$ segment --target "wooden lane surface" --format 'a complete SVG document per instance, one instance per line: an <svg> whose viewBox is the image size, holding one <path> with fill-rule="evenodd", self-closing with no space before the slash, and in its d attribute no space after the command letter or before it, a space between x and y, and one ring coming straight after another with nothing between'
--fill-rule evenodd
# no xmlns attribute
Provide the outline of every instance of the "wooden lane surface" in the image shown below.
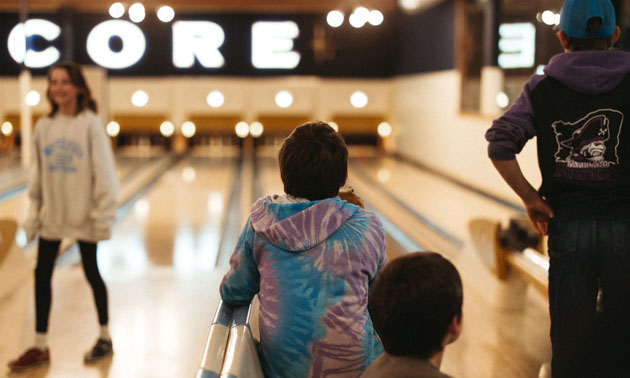
<svg viewBox="0 0 630 378"><path fill-rule="evenodd" d="M110 307L110 330L114 343L114 357L86 367L82 361L83 353L91 347L97 335L97 319L90 288L77 261L57 267L53 279L54 296L50 320L49 337L52 359L50 366L19 375L26 377L185 377L196 374L212 316L219 300L218 286L226 269L213 266L221 232L221 222L235 169L233 160L199 159L183 161L165 174L114 228L112 239L99 244L99 265L108 288ZM11 376L3 364L15 357L32 342L34 335L33 285L31 280L6 300L0 303L0 362L0 376Z"/></svg>

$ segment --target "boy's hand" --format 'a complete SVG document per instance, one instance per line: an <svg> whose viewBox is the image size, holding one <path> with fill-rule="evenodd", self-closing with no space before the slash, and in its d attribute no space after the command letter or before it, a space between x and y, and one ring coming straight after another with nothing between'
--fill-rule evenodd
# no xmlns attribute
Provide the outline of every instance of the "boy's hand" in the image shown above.
<svg viewBox="0 0 630 378"><path fill-rule="evenodd" d="M524 202L529 218L534 228L538 234L543 235L547 234L548 223L549 219L554 217L553 211L543 198L539 194Z"/></svg>
<svg viewBox="0 0 630 378"><path fill-rule="evenodd" d="M364 204L362 200L354 191L351 187L344 187L346 188L341 188L339 191L339 198L348 202L356 205L360 207L360 208L364 208Z"/></svg>

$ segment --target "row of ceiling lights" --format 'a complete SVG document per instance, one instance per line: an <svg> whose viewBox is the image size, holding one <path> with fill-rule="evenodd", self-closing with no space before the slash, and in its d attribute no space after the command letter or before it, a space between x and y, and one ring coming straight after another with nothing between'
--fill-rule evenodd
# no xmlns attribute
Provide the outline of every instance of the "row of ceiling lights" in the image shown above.
<svg viewBox="0 0 630 378"><path fill-rule="evenodd" d="M369 23L374 26L380 25L384 20L383 14L378 9L370 10L364 7L356 7L348 18L348 21L351 26L355 28L360 28ZM328 13L326 18L328 25L335 28L340 26L343 24L345 17L344 13L340 10L333 10Z"/></svg>
<svg viewBox="0 0 630 378"><path fill-rule="evenodd" d="M263 124L258 121L253 122L250 124L244 121L240 121L235 126L234 130L236 135L241 138L244 138L250 135L255 138L259 137L263 134L264 128ZM185 121L181 127L181 132L184 137L189 138L193 137L196 133L196 125L190 121ZM175 125L169 121L163 121L159 129L161 134L165 137L171 137L175 131ZM392 126L387 122L381 122L377 128L377 133L384 138L392 134ZM120 132L120 124L115 121L110 121L106 127L107 134L112 137L116 137ZM333 122L328 122L338 133L339 127L337 123Z"/></svg>
<svg viewBox="0 0 630 378"><path fill-rule="evenodd" d="M287 90L281 90L275 94L275 102L278 107L283 108L289 108L293 104L294 98L292 93ZM206 101L209 106L215 108L219 108L225 104L225 96L221 91L213 90L206 96ZM349 100L352 106L359 109L363 108L367 105L369 100L367 95L365 92L357 90L351 94ZM137 107L143 107L147 105L149 101L149 96L146 91L139 89L134 92L131 97L131 104ZM39 92L35 90L30 90L25 97L25 103L29 106L33 107L39 104L42 97Z"/></svg>
<svg viewBox="0 0 630 378"><path fill-rule="evenodd" d="M384 21L384 16L381 11L374 9L371 10L364 7L356 7L348 18L349 24L355 28L360 28L367 24L378 26ZM142 22L146 16L145 6L138 2L131 5L128 9L129 19L136 23ZM167 5L162 5L155 11L159 20L166 23L172 21L175 16L175 12L173 8ZM340 10L332 10L327 15L326 19L328 24L332 27L338 27L343 24L345 17L344 12ZM126 9L126 5L121 2L115 2L109 8L109 13L112 18L120 18L124 16Z"/></svg>
<svg viewBox="0 0 630 378"><path fill-rule="evenodd" d="M141 3L138 2L131 5L128 9L129 19L136 23L142 22L146 15L145 6ZM158 19L163 22L169 22L173 20L175 16L175 13L173 8L167 5L161 5L156 11ZM126 5L121 2L114 2L109 8L109 13L112 18L120 18L125 15Z"/></svg>
<svg viewBox="0 0 630 378"><path fill-rule="evenodd" d="M263 134L264 128L263 123L256 121L249 124L246 122L242 121L235 124L235 132L238 137L244 138L250 135L255 138L259 137ZM185 121L181 127L181 132L184 137L191 138L196 134L196 125L190 121ZM175 125L169 121L163 121L159 129L161 134L165 137L171 137L175 131ZM110 121L106 126L106 131L109 136L116 137L120 132L120 124L115 121ZM377 128L377 132L382 138L391 135L392 129L391 125L387 122L381 122ZM12 123L8 121L4 121L0 127L1 133L5 136L10 136L14 130ZM339 127L337 123L333 122L327 122L337 131L339 131Z"/></svg>
<svg viewBox="0 0 630 378"><path fill-rule="evenodd" d="M350 25L356 28L360 28L367 24L378 26L384 21L384 17L383 13L376 9L370 10L364 7L356 7L348 17L348 21ZM130 20L137 23L142 22L146 15L145 6L138 2L131 5L128 10ZM550 10L546 10L538 13L536 17L538 21L551 26L559 24L560 14ZM343 24L345 17L344 12L340 10L333 10L327 13L326 19L329 26L337 28ZM173 20L175 16L175 12L173 8L167 5L163 5L156 9L157 18L165 23ZM115 2L109 8L109 13L112 18L120 18L125 15L126 8L125 4L121 2Z"/></svg>
<svg viewBox="0 0 630 378"><path fill-rule="evenodd" d="M281 108L288 108L292 106L294 101L294 96L289 90L281 90L275 94L275 104ZM359 109L363 108L368 105L369 98L365 92L357 90L350 95L349 100L352 106ZM221 107L225 102L225 95L220 91L214 90L209 92L206 98L206 102L210 107L217 108ZM143 107L148 104L149 96L144 90L137 90L132 94L131 101L134 106L139 107Z"/></svg>

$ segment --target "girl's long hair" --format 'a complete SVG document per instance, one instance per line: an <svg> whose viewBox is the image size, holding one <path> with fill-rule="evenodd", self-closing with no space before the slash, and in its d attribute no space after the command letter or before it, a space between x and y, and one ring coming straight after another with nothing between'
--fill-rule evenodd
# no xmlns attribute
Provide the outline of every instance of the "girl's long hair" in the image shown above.
<svg viewBox="0 0 630 378"><path fill-rule="evenodd" d="M96 113L97 111L97 105L94 99L92 98L91 93L84 76L80 65L71 61L63 61L54 65L49 69L47 74L48 82L47 97L52 109L48 116L54 116L58 110L58 107L52 99L50 93L50 77L52 70L60 68L66 70L73 85L79 89L79 93L77 97L77 115L85 109L89 109Z"/></svg>

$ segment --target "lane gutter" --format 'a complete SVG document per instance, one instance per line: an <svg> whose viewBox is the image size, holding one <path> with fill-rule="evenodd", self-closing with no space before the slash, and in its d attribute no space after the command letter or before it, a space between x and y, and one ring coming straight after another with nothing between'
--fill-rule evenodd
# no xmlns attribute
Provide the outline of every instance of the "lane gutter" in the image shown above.
<svg viewBox="0 0 630 378"><path fill-rule="evenodd" d="M395 195L388 189L386 189L384 185L375 183L375 180L371 179L364 169L359 166L359 164L353 163L352 172L357 175L366 183L376 190L401 207L416 218L434 232L444 239L458 248L462 248L464 244L464 241L439 226L428 217L425 215L412 208L405 202Z"/></svg>

